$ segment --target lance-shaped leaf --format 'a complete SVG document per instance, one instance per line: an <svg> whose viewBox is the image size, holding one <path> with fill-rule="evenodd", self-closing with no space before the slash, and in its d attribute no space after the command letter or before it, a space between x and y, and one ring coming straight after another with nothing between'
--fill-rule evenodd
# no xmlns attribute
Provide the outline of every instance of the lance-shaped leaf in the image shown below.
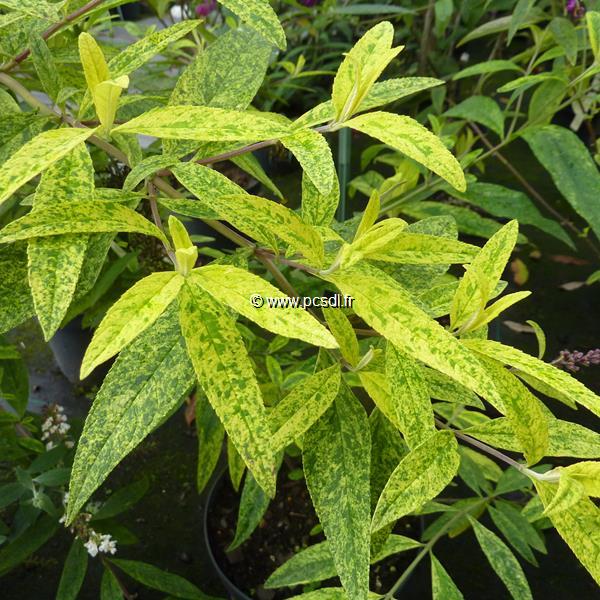
<svg viewBox="0 0 600 600"><path fill-rule="evenodd" d="M476 256L479 249L475 246L451 239L432 235L407 232L403 233L375 251L365 253L366 257L373 260L396 263L417 264L440 264L447 265L453 263L468 263Z"/></svg>
<svg viewBox="0 0 600 600"><path fill-rule="evenodd" d="M552 418L548 420L548 429L549 439L546 456L558 456L582 458L600 458L600 437L596 432L577 424ZM474 425L464 430L468 434L496 447L517 452L523 452L524 448L518 440L507 418L497 418L478 425Z"/></svg>
<svg viewBox="0 0 600 600"><path fill-rule="evenodd" d="M330 548L329 542L325 541L301 550L271 574L265 584L265 588L293 587L293 586L322 581L338 576L336 570ZM382 560L392 555L420 547L420 543L403 535L391 534L380 553L371 560L372 564Z"/></svg>
<svg viewBox="0 0 600 600"><path fill-rule="evenodd" d="M227 549L230 552L238 547L248 539L259 524L268 507L270 499L258 484L252 474L248 473L245 480L240 501L236 526L235 537Z"/></svg>
<svg viewBox="0 0 600 600"><path fill-rule="evenodd" d="M100 600L123 600L123 594L119 582L114 574L111 570L105 568L102 576L100 590Z"/></svg>
<svg viewBox="0 0 600 600"><path fill-rule="evenodd" d="M102 82L110 79L110 72L103 53L101 49L93 37L88 32L82 32L78 38L78 46L80 59L88 88L91 93Z"/></svg>
<svg viewBox="0 0 600 600"><path fill-rule="evenodd" d="M56 596L56 600L75 600L78 596L85 577L88 565L88 553L81 540L77 538L73 541L65 562Z"/></svg>
<svg viewBox="0 0 600 600"><path fill-rule="evenodd" d="M220 3L239 17L242 21L262 35L266 39L278 46L281 50L285 50L287 45L284 31L276 14L267 0L219 0Z"/></svg>
<svg viewBox="0 0 600 600"><path fill-rule="evenodd" d="M600 497L600 462L590 461L586 461L576 463L560 469L561 477L565 474L582 484L586 495L596 497Z"/></svg>
<svg viewBox="0 0 600 600"><path fill-rule="evenodd" d="M177 272L156 272L139 281L126 292L121 297L108 311L96 331L87 349L82 362L81 371L81 378L85 378L95 367L113 356L141 333L153 325L177 296L185 279Z"/></svg>
<svg viewBox="0 0 600 600"><path fill-rule="evenodd" d="M600 510L589 498L583 497L568 510L551 514L549 518L560 535L565 541L579 560L600 586ZM535 480L533 481L544 506L549 506L557 492L557 485Z"/></svg>
<svg viewBox="0 0 600 600"><path fill-rule="evenodd" d="M291 132L289 126L258 112L244 112L211 107L178 105L153 109L113 129L113 133L137 133L167 139L186 139L200 141L257 141L284 137Z"/></svg>
<svg viewBox="0 0 600 600"><path fill-rule="evenodd" d="M396 79L391 79L381 82L376 82L355 112L363 112L398 100L423 90L443 84L442 80L426 77L407 77ZM332 101L328 100L318 105L304 114L294 122L294 127L310 127L331 121L335 118L335 109Z"/></svg>
<svg viewBox="0 0 600 600"><path fill-rule="evenodd" d="M484 409L481 400L472 391L461 385L449 377L435 370L423 367L423 372L429 391L430 397L438 400L469 406L473 406Z"/></svg>
<svg viewBox="0 0 600 600"><path fill-rule="evenodd" d="M35 34L30 37L29 43L31 51L31 55L36 72L44 90L55 102L61 89L64 85L53 56L42 36L38 34Z"/></svg>
<svg viewBox="0 0 600 600"><path fill-rule="evenodd" d="M357 338L353 328L347 316L341 310L333 308L326 307L322 309L323 314L328 325L339 346L343 357L351 366L355 367L358 363L360 359L360 352Z"/></svg>
<svg viewBox="0 0 600 600"><path fill-rule="evenodd" d="M84 235L65 235L31 239L28 245L28 275L36 312L46 340L52 337L60 325L73 298L87 249L88 237ZM94 173L91 159L84 144L81 144L50 168L43 176L34 198L34 212L54 202L67 202L80 199L89 199L93 198L94 182Z"/></svg>
<svg viewBox="0 0 600 600"><path fill-rule="evenodd" d="M411 296L393 279L381 271L369 265L362 264L327 276L343 293L354 297L353 308L358 315L401 350L428 365L440 371L493 403L501 404L493 382L474 354L470 352L453 336L416 306L412 302Z"/></svg>
<svg viewBox="0 0 600 600"><path fill-rule="evenodd" d="M597 62L600 62L600 13L596 11L586 11L586 23L591 46L593 54Z"/></svg>
<svg viewBox="0 0 600 600"><path fill-rule="evenodd" d="M328 368L318 372L294 387L291 392L276 405L269 414L269 422L273 433L272 444L275 452L281 450L305 433L321 416L329 407L338 393L340 382L340 366L336 364Z"/></svg>
<svg viewBox="0 0 600 600"><path fill-rule="evenodd" d="M326 587L311 592L307 592L293 597L294 600L349 600L351 598L343 588L338 588ZM382 596L373 592L369 592L367 596L369 600L378 600Z"/></svg>
<svg viewBox="0 0 600 600"><path fill-rule="evenodd" d="M60 159L93 134L95 129L62 128L41 133L18 149L2 166L0 173L0 204L10 197L20 187L52 164Z"/></svg>
<svg viewBox="0 0 600 600"><path fill-rule="evenodd" d="M502 138L504 131L504 116L499 106L495 100L489 97L475 95L469 97L445 112L444 116L454 117L476 122L482 124Z"/></svg>
<svg viewBox="0 0 600 600"><path fill-rule="evenodd" d="M531 295L531 291L522 291L506 295L502 297L494 303L483 310L479 317L472 324L469 329L475 330L492 321L510 307Z"/></svg>
<svg viewBox="0 0 600 600"><path fill-rule="evenodd" d="M162 231L147 219L133 210L116 202L78 201L77 202L59 203L45 206L26 215L10 223L0 231L0 243L11 243L18 240L74 233L116 232L136 232L157 237L167 244L168 242Z"/></svg>
<svg viewBox="0 0 600 600"><path fill-rule="evenodd" d="M379 216L381 208L380 194L376 191L371 193L371 194L355 233L353 241L356 241L362 237L373 228Z"/></svg>
<svg viewBox="0 0 600 600"><path fill-rule="evenodd" d="M297 159L306 174L321 195L326 196L331 193L336 175L333 159L329 145L324 137L319 133L310 129L302 129L280 139L281 142Z"/></svg>
<svg viewBox="0 0 600 600"><path fill-rule="evenodd" d="M199 25L202 21L188 19L175 24L175 25L156 31L134 43L128 46L108 62L108 69L112 77L115 78L129 74L140 67L163 50L171 43L183 37L189 33Z"/></svg>
<svg viewBox="0 0 600 600"><path fill-rule="evenodd" d="M526 457L529 464L534 464L546 455L549 437L548 430L548 419L547 412L541 403L516 376L511 373L496 361L485 358L481 359L485 367L491 375L502 399L501 411L507 416Z"/></svg>
<svg viewBox="0 0 600 600"><path fill-rule="evenodd" d="M429 436L426 440L407 454L392 474L379 499L372 521L372 530L376 531L417 509L440 493L456 475L460 461L457 444L454 435L448 431L439 431Z"/></svg>
<svg viewBox="0 0 600 600"><path fill-rule="evenodd" d="M542 514L549 517L564 511L567 511L580 500L586 496L584 487L582 483L571 477L566 473L561 470L556 492L552 500L546 505Z"/></svg>
<svg viewBox="0 0 600 600"><path fill-rule="evenodd" d="M503 582L514 600L532 600L532 595L526 577L519 563L511 551L498 536L475 520L469 517L469 519L481 548L493 569Z"/></svg>
<svg viewBox="0 0 600 600"><path fill-rule="evenodd" d="M394 32L391 22L384 21L376 25L366 32L345 57L338 70L333 85L332 100L335 111L335 116L338 121L343 121L349 118L355 111L390 61L401 51L402 47L392 48Z"/></svg>
<svg viewBox="0 0 600 600"><path fill-rule="evenodd" d="M453 581L450 576L435 556L431 553L431 570L432 592L432 600L463 600L464 597Z"/></svg>
<svg viewBox="0 0 600 600"><path fill-rule="evenodd" d="M311 428L304 436L303 451L303 464L307 484L314 506L327 538L337 572L344 587L350 597L357 600L367 599L368 590L370 543L369 520L370 515L369 498L369 473L370 451L369 426L364 409L348 388L343 385L339 396L328 410Z"/></svg>
<svg viewBox="0 0 600 600"><path fill-rule="evenodd" d="M329 348L338 347L334 337L313 316L302 308L276 307L269 306L268 299L289 299L286 295L261 278L246 271L230 265L209 265L193 271L190 276L195 285L199 286L221 303L228 305L236 311L268 330L286 337L300 339L312 344ZM251 301L254 295L259 295L265 303L260 307L255 307Z"/></svg>
<svg viewBox="0 0 600 600"><path fill-rule="evenodd" d="M335 172L333 174L333 181L330 192L324 195L319 192L306 173L303 173L302 180L302 204L301 213L303 221L308 224L318 226L328 226L333 219L339 203L340 195L339 181Z"/></svg>
<svg viewBox="0 0 600 600"><path fill-rule="evenodd" d="M107 375L88 415L77 448L72 470L67 511L68 523L72 521L91 495L102 483L115 466L178 407L184 395L194 385L194 375L182 341L176 311L172 309L122 352Z"/></svg>
<svg viewBox="0 0 600 600"><path fill-rule="evenodd" d="M596 236L600 238L600 207L597 201L600 190L600 175L598 168L584 144L575 133L566 128L555 125L547 125L542 127L530 129L523 136L538 160L550 174L555 185L574 210L589 223Z"/></svg>
<svg viewBox="0 0 600 600"><path fill-rule="evenodd" d="M386 348L386 360L385 364L386 376L392 398L392 402L399 420L402 425L401 430L409 447L413 448L421 443L435 431L434 418L428 387L421 368L411 356L401 351L388 341Z"/></svg>
<svg viewBox="0 0 600 600"><path fill-rule="evenodd" d="M34 315L34 307L28 282L27 269L27 255L25 246L21 244L16 244L12 246L0 246L0 333L5 333L22 322Z"/></svg>
<svg viewBox="0 0 600 600"><path fill-rule="evenodd" d="M196 399L195 421L198 440L197 488L199 493L203 491L211 477L218 462L222 450L224 438L224 429L219 419L205 394L197 394Z"/></svg>
<svg viewBox="0 0 600 600"><path fill-rule="evenodd" d="M567 373L550 364L546 363L519 350L491 340L471 339L464 339L463 344L475 351L503 363L511 366L542 381L547 386L563 395L570 400L578 403L585 407L596 415L600 417L600 398L580 382Z"/></svg>
<svg viewBox="0 0 600 600"><path fill-rule="evenodd" d="M119 99L123 90L129 86L129 79L126 75L104 81L96 86L93 91L93 95L97 116L105 131L110 131L113 125L118 106Z"/></svg>
<svg viewBox="0 0 600 600"><path fill-rule="evenodd" d="M403 424L399 417L396 402L390 391L389 384L384 373L366 370L360 370L358 373L359 379L365 390L377 407L385 416L398 430L402 430Z"/></svg>
<svg viewBox="0 0 600 600"><path fill-rule="evenodd" d="M452 303L450 315L452 328L471 326L483 310L497 285L516 242L518 231L518 225L517 221L512 221L491 237L468 267L460 283Z"/></svg>
<svg viewBox="0 0 600 600"><path fill-rule="evenodd" d="M462 169L456 159L446 148L440 139L412 118L384 112L373 112L353 118L345 123L346 126L359 131L377 139L426 167L438 175L460 191L465 191L466 183Z"/></svg>
<svg viewBox="0 0 600 600"><path fill-rule="evenodd" d="M179 296L180 320L188 351L200 384L223 425L230 439L260 485L270 498L274 495L275 483L274 455L271 444L271 432L268 424L260 390L244 344L231 318L218 303L191 278L187 278Z"/></svg>

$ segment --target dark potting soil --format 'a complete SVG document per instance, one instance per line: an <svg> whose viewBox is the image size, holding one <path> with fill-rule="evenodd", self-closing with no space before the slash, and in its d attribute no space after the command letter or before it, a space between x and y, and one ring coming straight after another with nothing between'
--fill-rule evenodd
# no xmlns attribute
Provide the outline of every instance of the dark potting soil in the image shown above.
<svg viewBox="0 0 600 600"><path fill-rule="evenodd" d="M264 588L263 584L276 569L301 550L324 540L324 533L310 534L318 522L304 479L293 481L288 479L289 470L285 465L280 471L276 497L270 504L258 527L247 541L231 552L226 551L234 537L240 500L240 495L234 491L226 472L216 485L208 509L208 537L213 554L221 570L236 587L252 598L260 600L284 600L303 592L303 586L273 590ZM413 550L389 558L372 567L370 586L371 591L384 593L391 588L400 575L416 555ZM420 523L417 519L400 520L395 532L417 539L420 534ZM322 583L319 587L340 587L340 582L337 577Z"/></svg>

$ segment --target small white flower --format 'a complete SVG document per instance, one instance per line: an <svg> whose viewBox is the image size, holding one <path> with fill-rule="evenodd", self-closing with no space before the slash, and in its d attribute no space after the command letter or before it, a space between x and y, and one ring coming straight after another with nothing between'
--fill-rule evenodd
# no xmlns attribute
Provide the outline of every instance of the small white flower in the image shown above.
<svg viewBox="0 0 600 600"><path fill-rule="evenodd" d="M84 545L90 555L90 556L95 557L98 553L98 547L95 541L91 539L84 544Z"/></svg>
<svg viewBox="0 0 600 600"><path fill-rule="evenodd" d="M58 415L56 416L57 421L65 423L67 422L67 418L66 415L62 414Z"/></svg>
<svg viewBox="0 0 600 600"><path fill-rule="evenodd" d="M50 436L48 432L44 432L41 438L42 442L43 441L49 438Z"/></svg>
<svg viewBox="0 0 600 600"><path fill-rule="evenodd" d="M63 497L63 505L66 505L68 503L69 497L69 492L64 492Z"/></svg>
<svg viewBox="0 0 600 600"><path fill-rule="evenodd" d="M66 514L62 514L64 515L59 519L59 523L62 524L66 522Z"/></svg>
<svg viewBox="0 0 600 600"><path fill-rule="evenodd" d="M58 426L56 425L52 425L49 430L50 434L52 434L57 433L58 429Z"/></svg>
<svg viewBox="0 0 600 600"><path fill-rule="evenodd" d="M115 554L116 552L116 541L112 540L110 535L106 534L101 536L101 542L99 546L100 552Z"/></svg>
<svg viewBox="0 0 600 600"><path fill-rule="evenodd" d="M48 441L46 444L46 450L50 450L54 448L55 446L54 442L52 441Z"/></svg>
<svg viewBox="0 0 600 600"><path fill-rule="evenodd" d="M64 407L62 405L58 405L57 403L56 408L57 412L61 413L64 412Z"/></svg>
<svg viewBox="0 0 600 600"><path fill-rule="evenodd" d="M68 440L64 442L65 446L69 449L74 447L74 442L70 440Z"/></svg>
<svg viewBox="0 0 600 600"><path fill-rule="evenodd" d="M53 425L53 421L52 418L47 418L44 422L41 427L42 431L45 432Z"/></svg>
<svg viewBox="0 0 600 600"><path fill-rule="evenodd" d="M459 60L464 63L468 62L470 58L470 57L469 53L465 52L463 52L460 56Z"/></svg>
<svg viewBox="0 0 600 600"><path fill-rule="evenodd" d="M63 435L67 433L70 428L70 425L67 423L61 423L58 427L58 432Z"/></svg>

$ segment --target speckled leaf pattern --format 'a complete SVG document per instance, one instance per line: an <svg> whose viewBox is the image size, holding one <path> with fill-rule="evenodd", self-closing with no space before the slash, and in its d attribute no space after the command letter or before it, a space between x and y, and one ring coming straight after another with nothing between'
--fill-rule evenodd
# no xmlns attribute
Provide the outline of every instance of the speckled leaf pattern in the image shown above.
<svg viewBox="0 0 600 600"><path fill-rule="evenodd" d="M426 167L438 175L460 191L465 191L466 183L462 169L456 159L446 148L440 139L412 118L379 111L358 116L345 123L346 126L359 131L377 139Z"/></svg>
<svg viewBox="0 0 600 600"><path fill-rule="evenodd" d="M10 197L17 189L68 153L94 133L94 129L62 128L41 133L18 149L2 166L0 174L0 204Z"/></svg>
<svg viewBox="0 0 600 600"><path fill-rule="evenodd" d="M435 431L434 418L428 387L421 368L417 362L407 354L401 351L388 341L386 349L385 362L386 377L397 416L402 425L401 430L410 449L421 443Z"/></svg>
<svg viewBox="0 0 600 600"><path fill-rule="evenodd" d="M523 136L538 160L548 172L557 188L577 213L589 223L596 236L600 238L600 206L597 200L600 194L600 175L598 168L585 145L574 131L556 125L548 125L541 127L527 130Z"/></svg>
<svg viewBox="0 0 600 600"><path fill-rule="evenodd" d="M522 291L509 294L502 297L497 301L491 305L487 307L473 325L472 328L474 330L492 321L511 306L517 303L531 295L531 291Z"/></svg>
<svg viewBox="0 0 600 600"><path fill-rule="evenodd" d="M166 242L164 234L151 222L133 210L116 202L78 201L69 203L67 212L64 205L58 204L47 205L24 216L12 222L0 231L0 243L9 243L20 240L73 233L115 232L136 232L154 236Z"/></svg>
<svg viewBox="0 0 600 600"><path fill-rule="evenodd" d="M31 239L28 245L28 276L37 316L46 340L50 339L59 327L71 302L78 282L88 243L88 235L65 235ZM34 212L47 205L92 198L94 187L94 171L90 156L84 144L80 144L68 154L49 168L44 174L34 197ZM68 214L68 205L62 209Z"/></svg>
<svg viewBox="0 0 600 600"><path fill-rule="evenodd" d="M34 315L34 307L28 282L26 246L20 243L9 246L0 246L0 334L6 332Z"/></svg>
<svg viewBox="0 0 600 600"><path fill-rule="evenodd" d="M375 190L370 195L367 205L364 210L354 236L354 241L358 240L372 228L379 217L381 206L380 196L379 192Z"/></svg>
<svg viewBox="0 0 600 600"><path fill-rule="evenodd" d="M360 352L357 338L351 323L346 315L340 309L326 307L322 309L326 321L330 329L338 344L343 357L352 367L356 366L360 359Z"/></svg>
<svg viewBox="0 0 600 600"><path fill-rule="evenodd" d="M463 600L464 597L453 581L450 576L435 556L431 553L431 570L432 592L432 600Z"/></svg>
<svg viewBox="0 0 600 600"><path fill-rule="evenodd" d="M330 192L325 195L320 193L306 173L303 173L302 180L302 200L301 213L303 221L308 224L318 226L327 226L332 222L339 203L340 195L339 181L336 173L334 171L332 186Z"/></svg>
<svg viewBox="0 0 600 600"><path fill-rule="evenodd" d="M442 84L442 80L426 77L408 77L404 78L390 79L375 83L356 111L361 112L393 102L423 90ZM308 111L294 122L294 127L312 127L333 120L335 116L335 110L332 100L327 100Z"/></svg>
<svg viewBox="0 0 600 600"><path fill-rule="evenodd" d="M220 218L229 222L236 228L257 240L272 247L274 237L279 238L297 252L301 253L312 264L318 266L322 264L324 252L322 240L317 230L303 222L295 212L282 205L258 196L244 194L240 195L214 196L210 198L204 198L204 205L217 214Z"/></svg>
<svg viewBox="0 0 600 600"><path fill-rule="evenodd" d="M578 481L570 477L568 473L564 473L561 468L560 477L555 494L551 501L544 508L543 515L549 517L567 511L580 500L586 496L584 486Z"/></svg>
<svg viewBox="0 0 600 600"><path fill-rule="evenodd" d="M471 339L463 340L463 344L475 351L513 367L518 370L539 379L551 388L566 396L569 400L581 404L596 415L600 417L600 398L576 379L567 373L550 364L546 363L519 350L491 340L484 340Z"/></svg>
<svg viewBox="0 0 600 600"><path fill-rule="evenodd" d="M457 443L453 434L448 431L439 431L429 436L426 440L407 454L393 472L380 497L372 520L372 530L376 531L390 523L420 508L426 502L434 498L444 489L457 473L460 460Z"/></svg>
<svg viewBox="0 0 600 600"><path fill-rule="evenodd" d="M354 297L353 309L372 327L400 349L429 366L440 371L465 386L493 402L496 401L497 395L493 382L474 354L468 351L459 341L412 303L410 295L394 280L376 268L362 264L327 277L344 293Z"/></svg>
<svg viewBox="0 0 600 600"><path fill-rule="evenodd" d="M358 374L360 381L368 395L383 414L398 430L402 429L403 424L399 418L394 399L391 394L389 386L384 373L367 370L360 370Z"/></svg>
<svg viewBox="0 0 600 600"><path fill-rule="evenodd" d="M85 378L97 366L113 356L145 330L151 327L177 296L183 284L183 278L178 272L156 272L139 281L128 290L113 304L96 330L83 358L81 369L81 379Z"/></svg>
<svg viewBox="0 0 600 600"><path fill-rule="evenodd" d="M444 265L456 263L469 263L476 256L479 249L475 246L456 240L424 234L405 232L374 252L368 252L364 254L369 259L387 262L413 264L440 264Z"/></svg>
<svg viewBox="0 0 600 600"><path fill-rule="evenodd" d="M275 490L275 466L274 455L271 445L271 432L268 424L260 390L244 344L233 322L223 307L189 277L181 291L179 298L181 327L198 380L233 443L261 487L272 498Z"/></svg>
<svg viewBox="0 0 600 600"><path fill-rule="evenodd" d="M293 600L351 600L351 597L341 588L335 588L330 587L326 588L322 588L314 591L301 594L293 597ZM379 600L381 596L370 591L367 596L368 600Z"/></svg>
<svg viewBox="0 0 600 600"><path fill-rule="evenodd" d="M250 153L246 153L231 158L231 162L262 184L265 188L274 193L279 199L283 199L283 195L271 178L267 174L254 154Z"/></svg>
<svg viewBox="0 0 600 600"><path fill-rule="evenodd" d="M518 225L517 221L511 221L489 239L467 269L460 282L451 307L450 318L452 327L457 328L472 325L485 306L501 277L516 242L518 233Z"/></svg>
<svg viewBox="0 0 600 600"><path fill-rule="evenodd" d="M243 459L236 449L232 441L231 437L227 437L227 441L226 445L227 449L227 460L229 477L233 488L238 493L239 491L243 476L246 470L246 466Z"/></svg>
<svg viewBox="0 0 600 600"><path fill-rule="evenodd" d="M281 138L281 143L294 155L320 195L325 196L329 195L332 191L336 174L332 154L329 145L323 135L311 129L302 129L292 134Z"/></svg>
<svg viewBox="0 0 600 600"><path fill-rule="evenodd" d="M394 30L391 22L383 21L367 31L348 53L340 65L333 83L332 98L336 119L349 118L360 104L361 100L365 97L376 80L391 60L399 53L402 48L391 49L394 36Z"/></svg>
<svg viewBox="0 0 600 600"><path fill-rule="evenodd" d="M108 68L113 78L129 74L140 67L163 50L171 43L183 37L189 33L199 25L201 21L197 20L184 20L172 26L156 31L134 43L128 46L108 62Z"/></svg>
<svg viewBox="0 0 600 600"><path fill-rule="evenodd" d="M165 139L186 139L200 141L258 141L284 137L290 133L288 126L262 115L258 112L244 112L210 107L177 105L153 109L113 129L117 133L130 133L143 134Z"/></svg>
<svg viewBox="0 0 600 600"><path fill-rule="evenodd" d="M511 373L495 360L485 358L481 361L492 377L502 399L502 412L507 416L527 459L528 464L534 464L546 455L548 444L548 419L546 410L541 403L517 377Z"/></svg>
<svg viewBox="0 0 600 600"><path fill-rule="evenodd" d="M552 418L548 421L549 443L546 452L546 456L558 456L582 458L600 458L600 437L596 432L577 424ZM523 452L523 448L517 439L507 418L502 417L488 421L484 423L467 428L465 432L472 436L496 447L516 452Z"/></svg>
<svg viewBox="0 0 600 600"><path fill-rule="evenodd" d="M324 541L301 550L273 572L265 584L265 588L293 587L293 586L322 581L338 576L336 570L330 548L329 543ZM401 535L392 534L379 554L371 560L372 564L394 554L420 547L420 543Z"/></svg>
<svg viewBox="0 0 600 600"><path fill-rule="evenodd" d="M579 560L600 586L600 509L588 498L582 498L568 510L550 515L552 523L562 538L569 546ZM557 491L557 486L546 482L534 481L535 486L542 501L545 506L549 505Z"/></svg>
<svg viewBox="0 0 600 600"><path fill-rule="evenodd" d="M240 18L241 21L259 33L267 40L279 47L282 51L286 49L286 41L285 32L282 27L276 14L272 8L268 0L219 0L220 3Z"/></svg>
<svg viewBox="0 0 600 600"><path fill-rule="evenodd" d="M283 449L305 433L323 414L329 407L338 393L340 382L340 366L336 364L328 368L318 372L295 386L269 413L269 422L273 432L272 443L275 452Z"/></svg>
<svg viewBox="0 0 600 600"><path fill-rule="evenodd" d="M336 570L349 597L355 600L367 599L368 589L370 545L369 519L370 515L369 492L370 437L368 421L364 409L348 388L342 386L338 397L327 411L304 436L303 451L303 465L307 484L313 504L322 525L332 553Z"/></svg>
<svg viewBox="0 0 600 600"><path fill-rule="evenodd" d="M203 491L210 479L218 462L222 450L224 438L224 429L219 419L207 398L203 393L196 393L195 420L198 443L197 489L200 494Z"/></svg>
<svg viewBox="0 0 600 600"><path fill-rule="evenodd" d="M248 473L245 480L240 501L236 525L235 537L227 549L228 553L238 547L249 538L261 521L268 507L270 500L269 498L258 484L252 474Z"/></svg>
<svg viewBox="0 0 600 600"><path fill-rule="evenodd" d="M67 511L69 523L116 465L175 410L194 383L194 375L182 341L176 311L172 309L122 352L106 377L89 413L78 445L71 476L69 502Z"/></svg>
<svg viewBox="0 0 600 600"><path fill-rule="evenodd" d="M493 569L503 582L514 600L532 600L531 592L525 575L519 563L511 551L497 535L475 520L470 519L473 529L481 548Z"/></svg>
<svg viewBox="0 0 600 600"><path fill-rule="evenodd" d="M338 347L335 339L324 326L319 323L311 314L302 308L276 307L270 308L266 298L287 298L287 296L265 280L244 270L231 265L209 265L193 271L190 276L194 284L201 287L218 301L229 306L241 314L268 330L285 337L300 339L312 344L329 348ZM264 300L264 304L259 308L252 304L251 297L258 293Z"/></svg>
<svg viewBox="0 0 600 600"><path fill-rule="evenodd" d="M174 105L182 104L189 105L209 106L226 109L243 110L249 106L264 78L272 48L254 31L243 28L239 28L220 35L207 49L199 53L194 60L183 72L179 78L170 98L169 104Z"/></svg>
<svg viewBox="0 0 600 600"><path fill-rule="evenodd" d="M594 497L600 497L600 462L592 461L582 461L568 466L561 469L561 477L565 472L570 477L580 482L583 486L587 495Z"/></svg>
<svg viewBox="0 0 600 600"><path fill-rule="evenodd" d="M474 406L483 409L483 405L480 399L472 391L461 385L449 377L435 370L423 367L423 372L429 391L430 397L437 400L470 406Z"/></svg>

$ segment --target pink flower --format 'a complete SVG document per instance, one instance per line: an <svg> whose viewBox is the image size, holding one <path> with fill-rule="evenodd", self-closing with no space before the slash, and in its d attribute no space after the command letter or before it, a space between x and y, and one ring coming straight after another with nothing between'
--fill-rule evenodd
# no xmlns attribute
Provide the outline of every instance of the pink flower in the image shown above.
<svg viewBox="0 0 600 600"><path fill-rule="evenodd" d="M198 17L205 17L209 15L216 7L216 0L207 0L201 4L196 7L195 12Z"/></svg>

